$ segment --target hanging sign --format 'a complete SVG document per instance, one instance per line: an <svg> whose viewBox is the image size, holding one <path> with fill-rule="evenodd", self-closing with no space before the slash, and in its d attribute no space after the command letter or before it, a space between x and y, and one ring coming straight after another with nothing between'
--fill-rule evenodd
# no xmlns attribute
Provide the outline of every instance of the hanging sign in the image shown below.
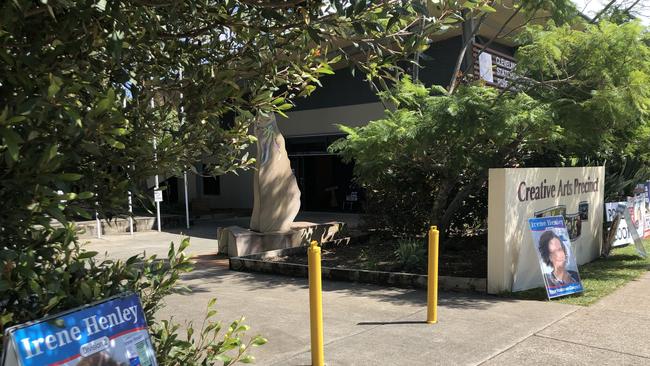
<svg viewBox="0 0 650 366"><path fill-rule="evenodd" d="M157 366L153 346L147 328L147 324L139 298L134 294L128 294L98 303L48 317L34 322L11 327L5 333L4 366L153 366Z"/></svg>
<svg viewBox="0 0 650 366"><path fill-rule="evenodd" d="M475 44L473 48L474 64L474 76L479 79L484 80L488 85L504 89L508 88L510 84L515 77L514 73L517 63L513 57L502 53L488 47L482 50L481 45Z"/></svg>

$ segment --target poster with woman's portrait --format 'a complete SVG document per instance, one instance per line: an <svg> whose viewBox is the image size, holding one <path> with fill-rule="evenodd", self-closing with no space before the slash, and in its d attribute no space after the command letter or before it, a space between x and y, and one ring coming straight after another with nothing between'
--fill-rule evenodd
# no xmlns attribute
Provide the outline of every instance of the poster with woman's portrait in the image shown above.
<svg viewBox="0 0 650 366"><path fill-rule="evenodd" d="M563 216L552 216L550 217L532 218L528 220L535 248L537 254L547 293L549 299L576 293L582 292L583 288L578 271L576 259L572 252L570 237L565 224Z"/></svg>
<svg viewBox="0 0 650 366"><path fill-rule="evenodd" d="M157 363L144 312L137 294L125 294L32 322L9 328L5 333L4 366L41 366L45 365L70 366L156 366Z"/></svg>

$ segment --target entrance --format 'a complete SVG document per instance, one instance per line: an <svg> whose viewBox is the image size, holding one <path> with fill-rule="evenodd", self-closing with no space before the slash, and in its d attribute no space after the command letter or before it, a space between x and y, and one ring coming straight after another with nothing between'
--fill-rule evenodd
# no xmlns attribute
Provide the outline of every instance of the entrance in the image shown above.
<svg viewBox="0 0 650 366"><path fill-rule="evenodd" d="M352 180L353 176L353 164L345 164L339 156L327 152L327 146L343 135L322 136L291 138L286 139L286 144L292 169L296 177L301 194L301 209L312 211L327 211L358 210L359 202L350 202L351 191L358 191L353 188ZM356 193L354 198L358 199Z"/></svg>

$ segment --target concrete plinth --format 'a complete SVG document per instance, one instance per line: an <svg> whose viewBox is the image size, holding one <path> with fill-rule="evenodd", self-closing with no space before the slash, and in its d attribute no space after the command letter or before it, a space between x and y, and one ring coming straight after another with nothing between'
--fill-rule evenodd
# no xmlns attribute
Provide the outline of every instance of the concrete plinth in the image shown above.
<svg viewBox="0 0 650 366"><path fill-rule="evenodd" d="M218 253L228 253L229 256L233 257L253 254L271 250L290 248L309 245L312 240L316 240L320 243L327 242L337 239L344 225L342 222L316 223L304 222L294 222L291 226L291 230L284 232L275 232L261 233L237 226L233 226L222 228L218 228L217 235L219 240Z"/></svg>

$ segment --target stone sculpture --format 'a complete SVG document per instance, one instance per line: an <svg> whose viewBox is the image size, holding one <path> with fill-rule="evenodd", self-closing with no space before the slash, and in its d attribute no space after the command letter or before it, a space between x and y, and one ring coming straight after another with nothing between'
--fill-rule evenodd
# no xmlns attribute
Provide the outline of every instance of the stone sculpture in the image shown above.
<svg viewBox="0 0 650 366"><path fill-rule="evenodd" d="M254 174L254 203L250 226L251 230L264 233L269 232L281 232L288 231L300 208L300 193L285 147L285 141L277 126L274 114L260 114L255 118L254 133L258 140L257 145L257 155L256 170Z"/></svg>

